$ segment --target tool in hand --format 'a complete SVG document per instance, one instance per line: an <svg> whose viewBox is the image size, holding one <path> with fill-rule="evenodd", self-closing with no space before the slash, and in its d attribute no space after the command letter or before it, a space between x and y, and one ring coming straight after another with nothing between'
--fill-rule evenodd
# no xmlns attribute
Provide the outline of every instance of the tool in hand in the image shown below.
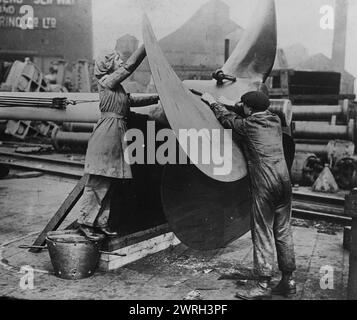
<svg viewBox="0 0 357 320"><path fill-rule="evenodd" d="M223 97L219 99L219 102L223 104L226 108L228 110L236 113L240 115L242 115L242 106L239 104L233 104L231 100L230 102L227 98L226 101ZM202 97L203 95L204 94L194 89L190 89L191 92L196 95Z"/></svg>
<svg viewBox="0 0 357 320"><path fill-rule="evenodd" d="M204 94L194 89L190 89L191 92L196 95L202 97L203 95Z"/></svg>

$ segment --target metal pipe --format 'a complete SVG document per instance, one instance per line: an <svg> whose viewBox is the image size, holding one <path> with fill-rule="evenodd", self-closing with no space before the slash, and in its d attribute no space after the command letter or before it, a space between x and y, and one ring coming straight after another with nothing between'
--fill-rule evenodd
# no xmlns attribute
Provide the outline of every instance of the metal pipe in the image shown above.
<svg viewBox="0 0 357 320"><path fill-rule="evenodd" d="M99 108L99 102L86 102L74 106L72 105L67 106L65 110L60 110L48 108L24 107L9 107L0 108L0 120L11 120L18 121L22 120L35 121L49 121L56 122L97 123L101 116ZM9 97L15 97L46 98L61 98L65 97L72 101L94 101L99 100L99 95L96 93L29 93L18 93L2 92L0 96ZM131 98L135 101L133 106L135 112L135 106L142 105L143 100L157 99L157 95L147 94L133 94ZM136 109L141 111L139 113L149 112L158 105L141 108Z"/></svg>
<svg viewBox="0 0 357 320"><path fill-rule="evenodd" d="M335 161L343 158L350 158L354 156L355 150L355 146L354 142L337 140L333 140L326 143L314 144L304 143L296 144L296 152L303 152L312 153L320 157L329 158L327 159Z"/></svg>
<svg viewBox="0 0 357 320"><path fill-rule="evenodd" d="M319 120L321 121L326 120L330 120L334 116L342 117L347 120L350 107L348 102L349 101L345 102L341 105L303 105L299 106L295 105L292 107L293 111L293 121L306 121Z"/></svg>
<svg viewBox="0 0 357 320"><path fill-rule="evenodd" d="M328 144L330 140L326 139L327 140L315 139L294 139L295 143L298 144L310 144L308 145L315 144L322 144L326 145Z"/></svg>
<svg viewBox="0 0 357 320"><path fill-rule="evenodd" d="M325 122L295 122L294 137L300 139L327 139L331 140L336 139L343 140L354 141L355 136L354 131L355 124L354 120L350 120L348 126L343 126L331 125Z"/></svg>
<svg viewBox="0 0 357 320"><path fill-rule="evenodd" d="M48 121L64 123L66 122L71 123L97 123L100 118L99 103L97 102L88 102L75 105L76 106L70 105L64 110L59 110L47 108L29 108L25 107L7 108L0 108L0 119L18 121L22 120L37 121ZM40 98L55 98L53 97L61 98L65 97L72 101L81 100L94 101L99 99L98 94L94 93L30 93L22 94L16 92L16 96L22 96ZM292 114L292 106L290 100L284 99L272 99L270 110L278 114L282 120L283 125L289 126L291 124ZM152 99L151 101L157 100L157 95L147 94L135 94L131 96L134 103L133 111L142 114L150 115L153 112L158 109L158 105L153 105L145 107L135 107L138 106L143 106L142 102ZM0 95L12 97L15 93L9 93L5 92Z"/></svg>
<svg viewBox="0 0 357 320"><path fill-rule="evenodd" d="M60 110L43 108L0 108L0 119L20 121L18 120L41 121L64 122L95 123L100 119L99 102L89 102L74 106L70 105L64 110ZM73 101L83 100L92 101L99 100L99 95L96 93L26 93L22 94L17 92L16 93L2 92L1 96L18 97L43 98L61 98L65 97Z"/></svg>
<svg viewBox="0 0 357 320"><path fill-rule="evenodd" d="M328 152L326 144L296 144L296 152L299 153L311 153L317 155L315 156L323 157L327 157Z"/></svg>
<svg viewBox="0 0 357 320"><path fill-rule="evenodd" d="M95 128L95 124L91 123L64 123L62 126L62 130L66 132L75 132L84 133L93 132L94 128Z"/></svg>
<svg viewBox="0 0 357 320"><path fill-rule="evenodd" d="M269 108L269 111L278 115L282 121L282 125L285 127L290 127L293 117L293 108L290 100L286 99L271 99L271 104Z"/></svg>
<svg viewBox="0 0 357 320"><path fill-rule="evenodd" d="M64 147L77 147L86 148L88 144L89 140L91 136L91 133L75 132L66 132L58 130L54 130L52 134L52 142L54 147L58 150L62 149Z"/></svg>

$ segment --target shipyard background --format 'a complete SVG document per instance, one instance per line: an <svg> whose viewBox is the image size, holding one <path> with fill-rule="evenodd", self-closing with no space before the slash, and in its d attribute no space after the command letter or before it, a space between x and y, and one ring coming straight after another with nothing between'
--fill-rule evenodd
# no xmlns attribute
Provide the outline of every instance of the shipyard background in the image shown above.
<svg viewBox="0 0 357 320"><path fill-rule="evenodd" d="M357 49L353 42L353 29L356 24L357 8L353 1L341 0L317 0L310 8L313 14L307 14L296 7L293 15L287 15L285 0L277 0L279 41L276 60L271 76L267 81L272 99L290 99L293 105L294 121L292 131L298 147L292 174L294 186L294 230L297 248L299 293L296 299L346 299L349 273L349 251L351 247L352 218L346 213L346 198L357 185L357 159L354 148L357 138L356 85L357 67L353 58ZM1 172L0 187L0 250L2 257L0 288L0 296L24 299L168 299L232 299L236 284L228 279L216 280L236 268L246 271L252 264L249 234L225 249L206 253L195 252L182 245L151 255L108 274L102 271L87 280L71 283L59 281L46 271L51 269L46 251L37 256L18 250L18 245L31 243L74 187L82 175L85 150L95 124L0 120L0 163L11 171ZM116 48L126 60L141 44L141 5L136 1L42 0L0 1L0 92L26 92L97 93L96 82L93 76L93 59L104 52ZM165 14L160 13L160 2L142 2L158 32L161 48L181 80L210 80L213 72L222 66L241 38L250 15L240 13L255 7L246 1L200 0L190 6L186 0L180 10L169 4L161 4ZM129 93L157 93L147 60L123 85ZM329 193L313 192L312 189L324 169L327 164L339 189ZM30 265L44 272L37 276L35 290L24 290L18 285L22 277L18 267ZM320 29L321 9L324 5L335 7L334 29ZM321 286L321 270L332 266L335 277L334 288ZM21 16L30 13L24 7L30 4L34 9L34 20L27 30L21 30ZM298 30L308 20L308 26ZM297 17L305 15L306 21ZM308 27L313 31L307 36ZM291 20L296 15L296 24Z"/></svg>

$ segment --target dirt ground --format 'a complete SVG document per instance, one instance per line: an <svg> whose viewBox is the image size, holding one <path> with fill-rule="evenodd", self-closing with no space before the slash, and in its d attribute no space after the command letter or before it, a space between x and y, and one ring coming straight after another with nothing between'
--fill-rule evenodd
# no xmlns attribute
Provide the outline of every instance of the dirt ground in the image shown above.
<svg viewBox="0 0 357 320"><path fill-rule="evenodd" d="M198 252L181 245L145 258L113 272L97 272L93 277L79 281L60 280L51 274L52 268L48 253L32 254L17 247L22 244L31 244L36 237L77 182L45 175L37 178L0 180L0 297L43 300L53 299L58 300L88 299L99 300L180 300L190 297L205 300L233 300L238 286L248 286L252 283L220 278L237 272L246 273L252 268L252 247L249 233L224 249L208 252ZM343 229L333 225L294 220L294 236L296 249L297 267L296 278L298 285L298 294L292 299L303 300L345 300L348 277L349 255L343 248ZM19 272L25 265L36 269L34 278L33 287L24 285L24 273ZM71 223L76 216L71 215L68 219L67 224ZM279 274L276 269L274 282L278 282ZM273 299L283 299L278 296Z"/></svg>

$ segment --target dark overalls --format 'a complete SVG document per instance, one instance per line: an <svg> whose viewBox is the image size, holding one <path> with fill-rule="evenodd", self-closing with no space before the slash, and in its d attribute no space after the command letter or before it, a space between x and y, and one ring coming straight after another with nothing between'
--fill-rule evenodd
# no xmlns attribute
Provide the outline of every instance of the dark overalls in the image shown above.
<svg viewBox="0 0 357 320"><path fill-rule="evenodd" d="M292 205L292 187L283 150L281 123L279 117L268 111L257 113L245 119L234 113L229 111L223 106L217 103L211 106L218 119L226 129L232 129L239 138L247 161L251 184L251 189L253 200L251 226L252 237L254 249L254 267L258 276L270 278L273 274L274 256L274 239L277 252L279 268L283 273L293 272L296 268L293 239L290 221Z"/></svg>

